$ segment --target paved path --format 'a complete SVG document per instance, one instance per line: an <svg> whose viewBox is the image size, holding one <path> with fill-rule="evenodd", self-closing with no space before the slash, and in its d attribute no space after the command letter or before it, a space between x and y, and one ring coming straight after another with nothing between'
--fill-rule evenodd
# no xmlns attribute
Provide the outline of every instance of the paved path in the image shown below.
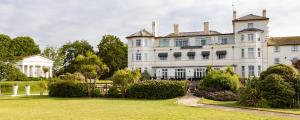
<svg viewBox="0 0 300 120"><path fill-rule="evenodd" d="M201 107L207 108L218 109L228 111L234 111L250 113L266 115L273 116L281 117L292 118L299 120L300 120L300 115L285 113L276 112L260 110L246 109L242 108L228 107L215 105L201 104L196 103L201 99L190 94L186 94L188 95L182 97L177 100L177 103L180 104L188 106Z"/></svg>

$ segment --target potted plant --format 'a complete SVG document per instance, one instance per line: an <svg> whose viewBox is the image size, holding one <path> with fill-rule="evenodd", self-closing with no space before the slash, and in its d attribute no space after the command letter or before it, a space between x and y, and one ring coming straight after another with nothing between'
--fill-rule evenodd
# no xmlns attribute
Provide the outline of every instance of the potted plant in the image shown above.
<svg viewBox="0 0 300 120"><path fill-rule="evenodd" d="M16 96L18 95L18 85L15 83L14 82L13 89L13 95Z"/></svg>
<svg viewBox="0 0 300 120"><path fill-rule="evenodd" d="M31 95L30 94L30 84L28 82L25 87L26 95L27 96Z"/></svg>

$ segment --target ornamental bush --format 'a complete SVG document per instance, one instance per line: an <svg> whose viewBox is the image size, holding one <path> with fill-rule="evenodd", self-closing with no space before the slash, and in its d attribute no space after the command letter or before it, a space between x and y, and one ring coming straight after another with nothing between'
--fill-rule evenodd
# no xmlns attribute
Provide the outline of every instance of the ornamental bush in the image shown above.
<svg viewBox="0 0 300 120"><path fill-rule="evenodd" d="M87 96L87 92L86 88L84 84L69 80L59 80L61 81L54 82L49 84L49 96L54 97L82 97Z"/></svg>
<svg viewBox="0 0 300 120"><path fill-rule="evenodd" d="M132 98L154 99L167 99L185 95L186 92L188 87L187 81L176 81L158 80L146 80L148 81L144 81L137 83L136 83L130 86L128 90L128 96Z"/></svg>
<svg viewBox="0 0 300 120"><path fill-rule="evenodd" d="M229 73L219 70L212 70L212 71L208 73L200 83L200 88L201 90L212 91L212 92L217 91L228 91L237 92L240 86L240 83L237 75Z"/></svg>
<svg viewBox="0 0 300 120"><path fill-rule="evenodd" d="M264 80L268 75L273 74L277 74L281 76L286 82L291 82L295 83L298 73L297 69L294 68L294 67L282 64L277 64L279 65L274 65L269 67L267 70L263 71L260 75L260 80Z"/></svg>
<svg viewBox="0 0 300 120"><path fill-rule="evenodd" d="M200 90L196 92L195 95L198 96L203 97L207 99L215 100L220 101L234 101L238 100L238 98L237 94L232 92L233 91L213 91L215 92L211 91Z"/></svg>

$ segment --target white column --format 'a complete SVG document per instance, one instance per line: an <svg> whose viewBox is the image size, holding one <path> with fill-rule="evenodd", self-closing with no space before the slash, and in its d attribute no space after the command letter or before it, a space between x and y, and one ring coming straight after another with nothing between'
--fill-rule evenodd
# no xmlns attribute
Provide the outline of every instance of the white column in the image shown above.
<svg viewBox="0 0 300 120"><path fill-rule="evenodd" d="M27 65L27 76L30 77L30 72L29 65Z"/></svg>
<svg viewBox="0 0 300 120"><path fill-rule="evenodd" d="M22 73L25 74L25 65L23 63L21 67L22 69Z"/></svg>
<svg viewBox="0 0 300 120"><path fill-rule="evenodd" d="M50 76L51 79L53 75L52 76L53 72L53 67L51 66L49 70Z"/></svg>
<svg viewBox="0 0 300 120"><path fill-rule="evenodd" d="M36 71L36 66L34 64L32 67L32 77L36 77L36 73L35 75Z"/></svg>

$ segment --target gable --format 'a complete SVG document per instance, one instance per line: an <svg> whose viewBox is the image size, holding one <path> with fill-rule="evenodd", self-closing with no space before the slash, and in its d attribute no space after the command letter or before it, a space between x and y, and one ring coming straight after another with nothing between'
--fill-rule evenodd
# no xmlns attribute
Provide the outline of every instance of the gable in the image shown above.
<svg viewBox="0 0 300 120"><path fill-rule="evenodd" d="M53 63L53 61L49 59L38 55L36 55L32 56L26 57L21 61L26 62L40 62L49 63Z"/></svg>

